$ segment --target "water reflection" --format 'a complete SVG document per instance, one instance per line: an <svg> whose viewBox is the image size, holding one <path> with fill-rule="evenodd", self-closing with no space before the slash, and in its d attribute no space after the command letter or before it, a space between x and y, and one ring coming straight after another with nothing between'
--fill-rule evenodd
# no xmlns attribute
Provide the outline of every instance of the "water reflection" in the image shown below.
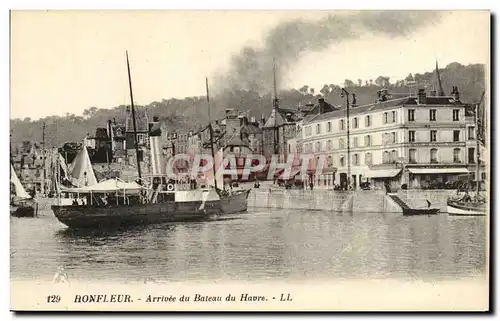
<svg viewBox="0 0 500 321"><path fill-rule="evenodd" d="M256 212L203 222L161 224L118 230L67 230L51 216L33 220L11 219L11 277L16 278L32 278L51 279L58 267L62 266L70 279L95 279L179 281L186 280L242 280L332 278L413 278L435 280L486 272L485 237L485 218L454 218L443 215L420 217L405 217L394 214L366 213L341 213L272 210Z"/></svg>

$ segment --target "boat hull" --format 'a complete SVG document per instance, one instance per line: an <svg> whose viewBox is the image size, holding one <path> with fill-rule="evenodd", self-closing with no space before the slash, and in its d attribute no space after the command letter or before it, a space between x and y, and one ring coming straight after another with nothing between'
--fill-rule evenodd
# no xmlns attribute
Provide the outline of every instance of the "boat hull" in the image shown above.
<svg viewBox="0 0 500 321"><path fill-rule="evenodd" d="M486 216L486 208L484 204L475 206L476 205L468 204L461 204L454 202L448 202L447 207L447 211L448 215L457 216Z"/></svg>
<svg viewBox="0 0 500 321"><path fill-rule="evenodd" d="M406 209L407 208L403 209L403 215L409 216L412 215L437 215L439 211L439 209L438 208L422 209L416 209L410 208Z"/></svg>
<svg viewBox="0 0 500 321"><path fill-rule="evenodd" d="M223 214L233 214L247 211L248 197L251 190L241 190L243 191L238 191L227 197L221 197L221 208Z"/></svg>
<svg viewBox="0 0 500 321"><path fill-rule="evenodd" d="M16 217L36 217L36 212L34 206L20 206L18 207L11 207L10 212L11 212L11 216Z"/></svg>
<svg viewBox="0 0 500 321"><path fill-rule="evenodd" d="M120 205L94 206L70 205L63 206L59 205L52 205L51 208L58 220L65 225L71 228L98 228L102 229L153 224L158 223L177 222L200 221L226 214L230 214L242 212L247 210L247 198L250 190L224 197L220 200L205 201L165 202L150 204Z"/></svg>

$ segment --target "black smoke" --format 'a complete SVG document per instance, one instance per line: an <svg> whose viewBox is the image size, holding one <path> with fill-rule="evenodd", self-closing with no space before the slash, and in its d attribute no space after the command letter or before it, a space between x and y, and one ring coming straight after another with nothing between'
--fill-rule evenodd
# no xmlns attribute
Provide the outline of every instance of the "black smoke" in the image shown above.
<svg viewBox="0 0 500 321"><path fill-rule="evenodd" d="M408 36L423 27L429 27L440 20L442 12L436 11L361 11L354 13L346 12L331 14L319 20L309 21L298 19L282 23L270 30L264 41L264 45L260 47L247 46L231 58L229 70L217 76L215 85L216 93L225 93L236 90L244 90L256 92L262 94L272 92L273 84L273 57L277 63L277 80L278 86L286 73L306 53L322 51L334 44L347 40L359 38L362 34L370 34L383 35L391 38ZM392 45L388 42L382 45Z"/></svg>

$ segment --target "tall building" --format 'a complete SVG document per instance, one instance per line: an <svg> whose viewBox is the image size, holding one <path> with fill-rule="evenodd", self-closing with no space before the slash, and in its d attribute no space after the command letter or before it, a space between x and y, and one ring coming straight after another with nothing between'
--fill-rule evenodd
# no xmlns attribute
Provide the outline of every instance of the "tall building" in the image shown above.
<svg viewBox="0 0 500 321"><path fill-rule="evenodd" d="M459 174L469 173L468 164L473 159L469 157L468 137L470 122L466 113L469 106L461 102L457 86L448 96L428 96L424 89L419 90L418 95L394 98L385 90L379 91L376 103L350 108L350 156L347 147L347 128L346 109L332 111L305 118L302 127L300 140L303 153L312 153L317 157L323 154L335 170L327 177L312 177L316 185L329 188L337 184L344 187L347 183L348 165L347 159L351 158L350 171L352 176L350 181L354 188L367 181L377 188L389 183L396 187L406 184L411 188L425 188L436 182L444 182L456 179Z"/></svg>

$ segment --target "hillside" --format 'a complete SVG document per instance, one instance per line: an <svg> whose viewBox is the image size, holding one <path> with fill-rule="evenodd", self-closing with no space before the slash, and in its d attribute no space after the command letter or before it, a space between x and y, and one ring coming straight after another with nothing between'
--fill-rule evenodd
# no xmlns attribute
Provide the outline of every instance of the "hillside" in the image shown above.
<svg viewBox="0 0 500 321"><path fill-rule="evenodd" d="M119 106L109 109L99 109L92 107L85 110L82 116L68 114L64 117L50 116L33 122L30 118L21 119L11 119L11 140L14 146L26 140L35 141L42 141L42 124L46 123L46 146L58 146L65 142L82 140L87 133L93 134L96 127L105 127L107 120L115 118L117 122L124 123L126 106ZM207 123L207 104L204 96L156 101L144 106L137 106L138 111L146 108L151 119L153 115L159 116L161 120L166 121L171 130L194 128ZM405 80L414 80L420 84L427 84L427 90L437 89L437 79L434 70L420 74L410 75L405 79L394 81L387 77L381 76L374 80L346 79L343 85L352 93L356 93L358 105L371 103L375 100L377 90L384 87L388 88L391 93L408 93L409 89L405 84ZM465 102L474 102L478 100L485 87L485 66L480 64L473 64L465 66L455 62L439 70L445 92L449 94L452 86L458 86L461 93L461 100ZM270 93L263 96L251 91L238 90L224 93L211 99L212 117L221 118L226 108L234 108L245 112L259 120L262 115L268 116L272 105L272 97ZM326 84L321 88L310 88L306 85L298 89L281 90L279 94L281 107L295 108L299 104L305 104L311 102L316 102L319 97L324 96L327 101L334 105L344 104L340 94L341 86L332 84Z"/></svg>

